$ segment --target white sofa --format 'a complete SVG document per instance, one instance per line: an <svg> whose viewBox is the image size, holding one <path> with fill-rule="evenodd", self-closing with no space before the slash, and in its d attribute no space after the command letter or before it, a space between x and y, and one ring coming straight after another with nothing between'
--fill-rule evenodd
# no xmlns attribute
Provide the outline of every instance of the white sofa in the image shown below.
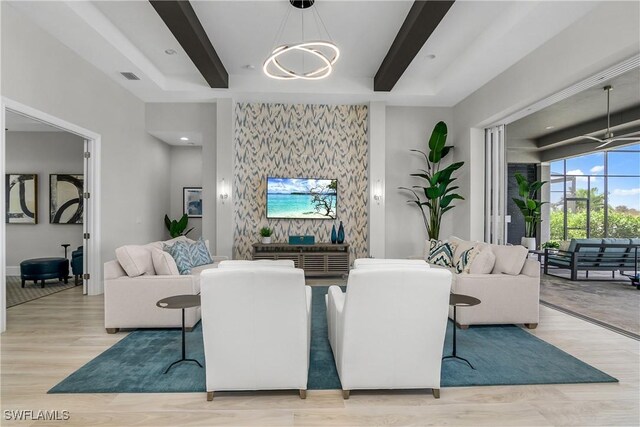
<svg viewBox="0 0 640 427"><path fill-rule="evenodd" d="M309 362L311 311L311 287L305 286L304 271L290 266L280 266L258 262L248 262L243 268L225 267L204 271L201 276L201 299L203 338L206 364L206 380L207 400L212 400L215 391L296 389L304 400L306 393Z"/></svg>
<svg viewBox="0 0 640 427"><path fill-rule="evenodd" d="M393 267L384 264L376 267L370 265L364 268L359 266L350 272L346 294L337 286L330 286L326 301L329 339L343 390L343 398L348 399L351 390L364 389L408 389L431 388L434 396L439 398L441 364L446 328L451 279L451 273L443 269L430 269L425 264L421 267L397 265Z"/></svg>
<svg viewBox="0 0 640 427"><path fill-rule="evenodd" d="M169 275L158 275L154 269L150 251L154 248L162 248L162 242L156 242L146 245L130 245L132 257L127 258L126 263L130 274L132 268L142 274L131 277L120 262L116 260L109 261L104 264L104 288L105 328L108 333L116 333L122 328L177 328L182 326L181 310L167 309L157 307L156 302L169 296L189 294L197 295L200 291L200 275L203 270L217 267L218 263L228 257L212 257L214 263L193 268L190 275L173 274ZM185 328L190 331L200 319L200 307L185 309ZM119 255L124 247L117 249Z"/></svg>
<svg viewBox="0 0 640 427"><path fill-rule="evenodd" d="M473 246L481 245L489 248L495 257L495 261L490 265L482 266L484 273L475 272L472 260L471 273L455 273L455 268L448 268L453 273L452 292L472 296L481 300L481 304L470 307L457 307L457 318L458 326L465 329L470 325L497 324L522 324L531 329L537 327L539 320L540 266L538 261L527 258L528 252L526 248L522 246L497 245L463 240L452 236L448 240L457 244L453 262L457 262L463 251ZM453 318L453 308L450 308L450 318ZM431 267L444 268L438 266Z"/></svg>

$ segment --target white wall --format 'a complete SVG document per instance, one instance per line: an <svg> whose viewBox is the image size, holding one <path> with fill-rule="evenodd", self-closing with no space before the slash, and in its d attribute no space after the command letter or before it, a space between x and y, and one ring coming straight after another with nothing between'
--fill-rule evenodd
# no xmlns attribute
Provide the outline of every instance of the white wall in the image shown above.
<svg viewBox="0 0 640 427"><path fill-rule="evenodd" d="M461 193L468 199L453 211L459 237L483 240L484 226L484 145L483 128L503 118L632 56L640 51L640 40L638 36L638 17L640 13L640 2L603 2L583 18L567 29L563 31L455 106L453 128L456 160L464 161L471 165L461 176Z"/></svg>
<svg viewBox="0 0 640 427"><path fill-rule="evenodd" d="M217 186L216 181L217 166L216 162L217 120L217 105L213 103L147 103L145 111L145 124L147 131L159 138L167 138L178 141L180 135L187 135L191 140L202 144L200 148L200 165L198 182L203 189L203 217L199 222L199 229L198 234L210 241L212 252L215 252L216 242L216 225L218 217L216 203ZM178 195L174 188L171 192L171 196L181 199L182 195L181 187ZM172 199L172 213L176 207ZM195 223L195 218L189 221Z"/></svg>
<svg viewBox="0 0 640 427"><path fill-rule="evenodd" d="M114 248L127 243L144 243L161 239L164 235L164 214L169 208L169 147L145 132L145 104L34 24L6 2L2 2L2 94L1 95L102 135L102 192L101 196L102 238L101 246L103 261L114 258Z"/></svg>
<svg viewBox="0 0 640 427"><path fill-rule="evenodd" d="M424 158L408 151L412 149L428 150L428 141L434 126L439 120L451 125L453 119L452 108L407 107L395 107L387 106L386 111L386 142L385 189L385 230L371 230L372 233L386 232L385 254L387 258L401 258L414 255L421 255L427 234L422 217L417 207L406 203L410 198L406 192L401 192L398 187L403 186L408 187L421 182L408 175L424 167ZM456 208L444 215L439 238L447 238L453 231L452 220ZM451 145L451 129L447 145Z"/></svg>
<svg viewBox="0 0 640 427"><path fill-rule="evenodd" d="M78 136L64 132L8 132L6 134L6 173L34 173L38 175L37 224L6 224L6 263L10 274L17 274L20 262L26 259L42 257L64 257L64 250L60 245L64 243L70 243L68 254L69 258L72 251L82 244L82 224L49 224L49 175L53 173L83 174L83 140Z"/></svg>
<svg viewBox="0 0 640 427"><path fill-rule="evenodd" d="M171 206L169 216L172 219L179 219L183 214L183 187L202 187L202 147L198 146L189 147L171 146L170 187L169 189ZM195 227L188 236L193 239L197 239L202 236L202 218L189 218L189 223L188 228Z"/></svg>

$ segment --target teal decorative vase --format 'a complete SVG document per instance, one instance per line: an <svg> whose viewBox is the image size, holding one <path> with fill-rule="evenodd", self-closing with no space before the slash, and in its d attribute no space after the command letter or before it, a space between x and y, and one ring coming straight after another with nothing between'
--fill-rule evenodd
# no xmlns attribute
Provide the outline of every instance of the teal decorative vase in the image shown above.
<svg viewBox="0 0 640 427"><path fill-rule="evenodd" d="M331 242L332 244L336 244L337 240L337 234L335 226L335 223L332 227L331 236Z"/></svg>
<svg viewBox="0 0 640 427"><path fill-rule="evenodd" d="M340 223L337 236L337 243L340 244L344 243L345 238L345 234L344 227L342 221L340 221Z"/></svg>

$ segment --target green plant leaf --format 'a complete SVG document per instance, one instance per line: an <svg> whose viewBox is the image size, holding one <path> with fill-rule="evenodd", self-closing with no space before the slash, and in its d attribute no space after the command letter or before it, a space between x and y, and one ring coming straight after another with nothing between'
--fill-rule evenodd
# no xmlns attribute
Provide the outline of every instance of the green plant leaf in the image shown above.
<svg viewBox="0 0 640 427"><path fill-rule="evenodd" d="M459 189L459 187L457 186L453 186L448 188L447 188L445 192L442 194L446 194L454 190Z"/></svg>
<svg viewBox="0 0 640 427"><path fill-rule="evenodd" d="M527 208L531 210L535 210L537 207L536 201L531 199L526 199L526 204Z"/></svg>
<svg viewBox="0 0 640 427"><path fill-rule="evenodd" d="M455 193L444 196L440 201L440 207L442 208L446 208L454 199L458 199L463 200L465 199L461 196Z"/></svg>
<svg viewBox="0 0 640 427"><path fill-rule="evenodd" d="M164 220L165 225L168 231L170 229L171 221L168 216L169 215L165 215Z"/></svg>
<svg viewBox="0 0 640 427"><path fill-rule="evenodd" d="M439 121L435 126L432 132L428 145L431 152L436 152L441 153L441 152L445 145L448 131L446 125L443 121ZM436 161L436 163L440 160Z"/></svg>
<svg viewBox="0 0 640 427"><path fill-rule="evenodd" d="M445 146L441 151L441 158L444 158L453 148L453 146Z"/></svg>
<svg viewBox="0 0 640 427"><path fill-rule="evenodd" d="M439 187L429 187L425 189L425 194L428 199L433 200L434 200L441 196L441 194L439 190Z"/></svg>
<svg viewBox="0 0 640 427"><path fill-rule="evenodd" d="M431 177L427 174L417 174L413 173L415 174L410 174L410 176L423 178L424 179L430 181Z"/></svg>
<svg viewBox="0 0 640 427"><path fill-rule="evenodd" d="M191 228L187 231L184 233L182 234L185 236L186 236L195 228L193 227Z"/></svg>

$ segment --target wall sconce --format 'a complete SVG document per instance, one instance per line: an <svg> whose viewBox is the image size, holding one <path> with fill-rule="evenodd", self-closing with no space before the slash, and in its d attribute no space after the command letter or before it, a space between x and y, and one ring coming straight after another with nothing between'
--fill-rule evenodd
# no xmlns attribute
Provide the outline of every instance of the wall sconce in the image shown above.
<svg viewBox="0 0 640 427"><path fill-rule="evenodd" d="M220 185L219 198L224 205L225 201L229 198L229 191L224 178L223 178Z"/></svg>
<svg viewBox="0 0 640 427"><path fill-rule="evenodd" d="M373 197L377 204L380 204L382 200L383 196L383 188L381 180L378 179L375 183L373 187Z"/></svg>

